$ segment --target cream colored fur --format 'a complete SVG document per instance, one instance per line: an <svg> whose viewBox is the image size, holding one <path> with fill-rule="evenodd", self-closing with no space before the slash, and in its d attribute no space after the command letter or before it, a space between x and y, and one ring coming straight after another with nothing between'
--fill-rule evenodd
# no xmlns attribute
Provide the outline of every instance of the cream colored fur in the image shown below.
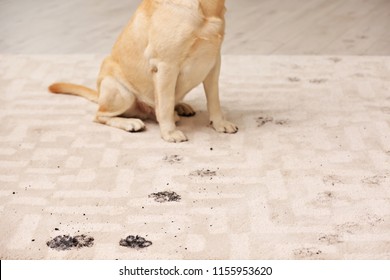
<svg viewBox="0 0 390 280"><path fill-rule="evenodd" d="M110 55L103 61L97 83L98 92L79 85L60 83L51 85L49 89L54 93L64 93L80 95L98 103L99 107L96 116L97 122L133 132L143 130L145 126L141 119L150 118L156 118L159 124L162 138L170 142L179 142L186 141L187 137L181 131L176 128L175 122L179 119L178 115L185 116L192 116L196 112L188 105L181 102L187 93L199 84L203 83L206 94L211 125L219 132L230 133L237 133L238 127L224 119L220 107L218 83L219 79L221 59L220 51L225 29L224 15L225 11L224 0L144 0L140 5L135 14L118 39Z"/></svg>

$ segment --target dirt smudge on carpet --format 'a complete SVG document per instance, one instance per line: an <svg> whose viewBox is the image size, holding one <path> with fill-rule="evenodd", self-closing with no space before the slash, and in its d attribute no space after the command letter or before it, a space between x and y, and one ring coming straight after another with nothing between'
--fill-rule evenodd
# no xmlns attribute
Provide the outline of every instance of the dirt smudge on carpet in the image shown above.
<svg viewBox="0 0 390 280"><path fill-rule="evenodd" d="M57 236L51 240L46 243L49 248L61 251L74 249L78 249L84 247L92 247L94 244L94 239L93 237L82 234L82 235L73 236L67 235L62 235Z"/></svg>

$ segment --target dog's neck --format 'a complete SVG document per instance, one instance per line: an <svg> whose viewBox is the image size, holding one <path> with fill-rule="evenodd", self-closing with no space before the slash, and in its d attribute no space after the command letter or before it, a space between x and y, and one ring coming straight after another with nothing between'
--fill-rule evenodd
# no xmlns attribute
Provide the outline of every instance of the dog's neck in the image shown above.
<svg viewBox="0 0 390 280"><path fill-rule="evenodd" d="M225 0L199 0L200 5L203 12L206 17L223 17L225 10Z"/></svg>

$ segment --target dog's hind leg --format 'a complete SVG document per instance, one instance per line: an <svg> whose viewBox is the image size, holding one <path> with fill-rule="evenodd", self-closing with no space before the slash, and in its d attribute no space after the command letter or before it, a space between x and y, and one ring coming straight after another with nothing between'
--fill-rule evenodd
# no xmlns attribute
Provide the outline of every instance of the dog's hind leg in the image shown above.
<svg viewBox="0 0 390 280"><path fill-rule="evenodd" d="M191 117L195 115L196 113L194 109L188 104L184 103L180 103L175 106L175 110L179 116L186 117Z"/></svg>
<svg viewBox="0 0 390 280"><path fill-rule="evenodd" d="M137 112L137 100L135 95L115 78L111 76L106 76L101 81L99 89L99 98L98 100L99 108L96 115L95 121L104 124L131 132L136 132L146 129L144 124L139 118L125 118L123 114L136 116Z"/></svg>

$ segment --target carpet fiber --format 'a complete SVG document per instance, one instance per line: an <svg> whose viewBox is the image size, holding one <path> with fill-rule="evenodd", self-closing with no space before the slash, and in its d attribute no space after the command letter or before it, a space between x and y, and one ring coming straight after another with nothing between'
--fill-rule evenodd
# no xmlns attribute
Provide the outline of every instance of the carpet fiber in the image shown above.
<svg viewBox="0 0 390 280"><path fill-rule="evenodd" d="M92 122L97 105L81 98L49 94L45 88L53 81L68 81L93 86L102 57L93 55L51 56L2 56L0 62L0 259L390 259L390 57L264 56L224 56L220 83L223 108L228 119L236 123L241 130L235 135L218 134L209 127L205 99L200 86L185 99L198 111L196 117L183 119L179 125L191 141L172 145L161 140L157 123L147 122L147 131L133 134ZM52 239L73 241L67 250L48 247ZM123 246L124 240L131 240L135 246Z"/></svg>

